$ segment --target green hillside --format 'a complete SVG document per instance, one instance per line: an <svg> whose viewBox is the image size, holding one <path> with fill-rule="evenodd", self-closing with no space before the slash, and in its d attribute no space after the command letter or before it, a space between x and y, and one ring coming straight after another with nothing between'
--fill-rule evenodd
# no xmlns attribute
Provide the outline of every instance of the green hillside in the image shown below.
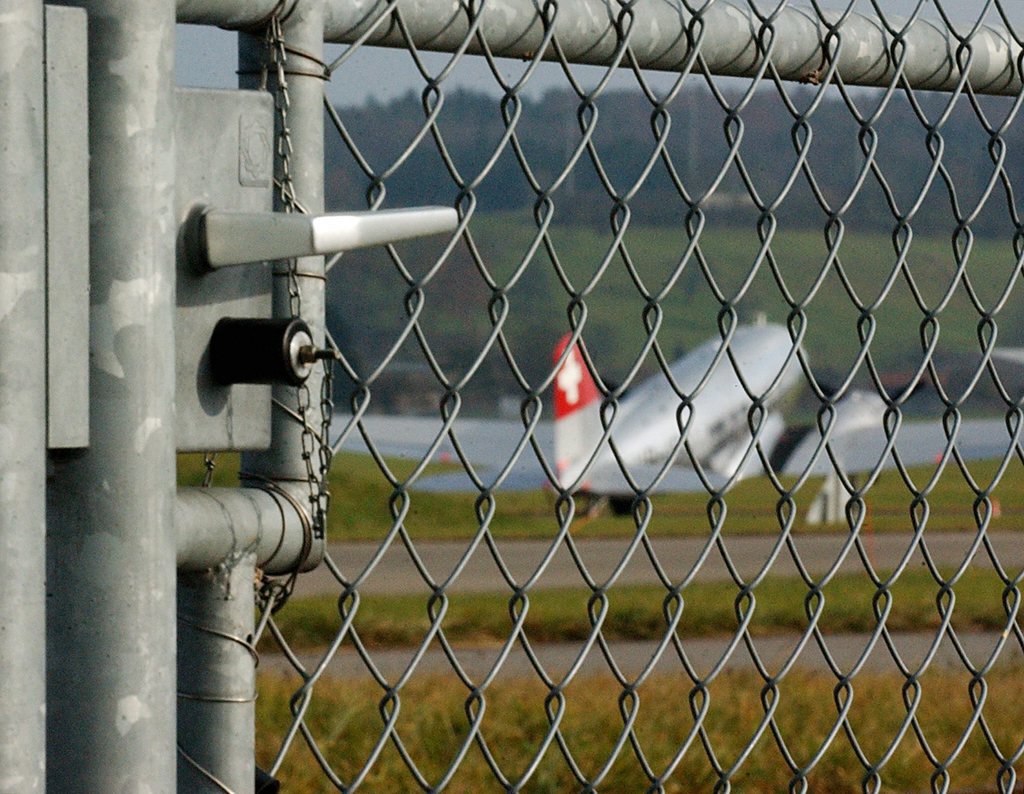
<svg viewBox="0 0 1024 794"><path fill-rule="evenodd" d="M715 95L697 79L660 103L636 90L609 90L583 98L568 89L505 99L458 89L336 108L325 143L326 203L333 210L430 204L457 206L470 220L467 234L448 249L444 239L345 255L329 281L331 326L361 381L368 380L376 409L434 411L447 389L458 388L469 413L490 414L500 399L513 406L549 375L551 348L570 325L568 315L586 319L584 339L605 380L618 384L630 373L652 327L667 359L716 334L722 322L791 321L802 335L815 375L827 383L841 382L858 361L862 337L870 340L871 361L897 385L920 369L923 349L934 345L934 361L956 391L970 381L977 362L979 324L995 315L1002 345L1024 341L1021 300L1015 293L1003 305L1002 291L1016 280L1020 254L1020 212L1012 188L1024 175L1020 125L998 125L1017 111L1012 97L970 98L923 92L913 98L867 91L845 99L809 86L789 86L785 103L773 87L748 93L725 89ZM489 342L498 324L514 366ZM617 246L611 218L625 232ZM411 316L417 318L415 333L403 334ZM655 370L650 358L641 363L641 375Z"/></svg>
<svg viewBox="0 0 1024 794"><path fill-rule="evenodd" d="M495 344L475 369L474 364L497 324L526 383L532 388L548 374L552 345L570 327L568 313L585 320L584 339L605 380L620 384L640 354L650 326L664 355L670 359L719 332L719 325L753 322L762 316L800 330L815 376L827 383L840 383L853 368L866 381L865 366L856 366L863 336L868 340L872 363L898 383L921 366L923 346L934 343L933 358L954 390L966 384L979 359L979 330L989 336L991 316L1001 345L1019 345L1024 337L1024 305L1015 286L1019 264L1010 241L978 239L960 256L966 264L961 275L951 240L919 236L902 245L902 261L889 235L851 232L842 237L832 259L822 231L779 228L762 243L755 227L726 227L710 223L694 237L681 227L629 225L618 247L611 232L591 225L552 225L538 245L536 224L523 214L507 213L473 215L469 234L438 263L446 241L415 242L396 247L405 274L383 251L351 253L343 259L329 281L329 320L338 343L365 379L399 341L411 315L451 385L473 375L461 388L470 412L490 413L499 395L524 396ZM393 355L396 362L371 384L377 406L388 410L396 392L417 392L416 410L429 410L443 397L443 388L427 369L419 346L410 335ZM654 372L654 360L648 354L640 373ZM338 402L345 403L345 387L340 388Z"/></svg>

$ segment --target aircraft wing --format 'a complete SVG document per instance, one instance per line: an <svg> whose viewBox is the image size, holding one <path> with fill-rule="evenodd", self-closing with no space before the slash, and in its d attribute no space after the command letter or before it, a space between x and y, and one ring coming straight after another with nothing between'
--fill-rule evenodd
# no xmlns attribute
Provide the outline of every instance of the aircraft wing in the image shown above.
<svg viewBox="0 0 1024 794"><path fill-rule="evenodd" d="M486 485L492 485L500 477L499 489L506 491L536 490L550 484L532 447L528 444L508 471L504 471L527 431L519 420L468 418L458 417L452 425L448 434L444 434L430 459L433 464L461 464L455 445ZM426 457L442 432L444 425L440 417L385 415L365 415L360 423L375 451L384 457L421 461ZM430 492L469 492L478 490L466 471L461 469L454 471L420 476L412 486L416 490ZM366 454L371 451L358 427L351 424L351 416L336 413L334 420L334 433L345 436L335 451L347 451ZM533 430L534 438L547 454L553 447L553 429L550 422L540 422Z"/></svg>
<svg viewBox="0 0 1024 794"><path fill-rule="evenodd" d="M499 489L507 492L537 490L551 485L531 446L523 449L517 461L505 472L505 468L525 432L522 423L517 420L458 418L451 428L461 450L485 485L491 486L500 478ZM443 426L439 418L422 416L366 415L360 422L375 450L384 457L421 461L435 442ZM410 486L416 491L442 493L474 492L478 490L467 472L460 467L456 470L422 476ZM594 465L583 488L598 494L633 494L632 490L616 464ZM687 466L678 465L670 468L658 485L656 492L704 492L706 488L694 470ZM335 434L346 434L337 450L368 454L370 450L356 426L349 426L352 417L338 413L334 421ZM637 464L629 467L630 474L641 488L648 486L659 473L659 465ZM460 463L451 438L445 435L431 458L432 463ZM552 423L542 422L534 429L534 437L548 455L554 447ZM713 487L724 485L724 478L710 470L707 474Z"/></svg>
<svg viewBox="0 0 1024 794"><path fill-rule="evenodd" d="M505 492L536 490L552 486L531 445L524 448L512 467L507 465L526 432L519 420L459 418L452 424L451 433L444 435L430 459L430 463L459 465L457 470L420 476L411 486L416 491L441 493L474 492L480 490L462 467L451 436L455 437L461 451L485 486L494 486ZM383 457L419 461L425 458L441 432L444 423L438 417L394 415L365 415L360 422L374 450ZM581 485L581 490L603 495L633 496L634 491L612 457L604 453L592 466ZM678 464L669 468L653 490L657 493L707 492L704 482L690 466ZM358 427L351 423L351 415L335 414L333 426L338 451L368 454L370 449ZM660 472L661 465L634 462L628 465L629 474L640 489L647 489ZM554 428L550 422L541 422L534 430L534 437L553 466ZM750 443L746 440L722 446L718 456L728 459L732 470L739 464L739 455ZM712 488L723 488L728 478L712 466L705 468L705 477ZM743 477L760 472L756 455L751 453ZM774 424L766 437L772 444L780 431Z"/></svg>
<svg viewBox="0 0 1024 794"><path fill-rule="evenodd" d="M617 465L595 466L586 478L584 485L585 490L604 495L632 497L635 492ZM655 494L674 493L708 493L707 487L692 467L680 465L675 465L669 468L653 490ZM641 489L647 489L659 474L661 470L660 466L648 464L635 464L628 467L629 473L634 483ZM711 470L706 470L705 475L711 488L716 489L723 487L726 481L724 476Z"/></svg>
<svg viewBox="0 0 1024 794"><path fill-rule="evenodd" d="M879 416L871 427L838 427L829 439L828 447L845 473L863 473L896 467L894 453L905 467L938 463L946 453L949 442L941 420L904 420L897 431L893 452L885 453L887 441ZM955 450L967 461L1004 458L1013 440L1004 419L969 419L960 421L954 440ZM825 475L832 471L833 466L825 449L821 448L821 435L816 429L805 436L785 462L782 469L782 474L797 476L809 470L810 474Z"/></svg>
<svg viewBox="0 0 1024 794"><path fill-rule="evenodd" d="M513 465L508 465L526 431L518 420L458 418L430 456L430 463L451 463L460 467L451 471L420 476L410 487L421 492L474 492L480 490L460 464L455 442L485 487L495 487L505 492L534 490L552 486L531 445L524 447ZM827 446L846 474L855 474L896 467L893 452L885 452L887 441L881 425L882 410L865 403L843 412L843 404ZM428 456L444 426L439 417L367 415L360 421L373 447L381 456L419 461ZM904 467L937 463L945 453L949 442L940 419L903 421L896 434L895 453ZM955 436L955 448L965 461L1003 458L1013 439L1003 418L961 420ZM832 472L833 465L816 428L811 430L799 441L781 465L782 475L799 476L807 472L818 477ZM631 495L635 492L611 456L602 456L590 467L580 489L603 495ZM670 467L657 484L656 493L706 492L705 483L690 466L678 465ZM357 427L349 425L350 418L338 414L334 431L345 436L337 450L367 453L369 449ZM660 465L634 462L628 467L631 478L640 489L647 489L660 473ZM534 428L534 438L548 457L548 464L553 466L553 426L546 421ZM728 478L717 466L706 466L704 476L713 490L724 487ZM757 456L750 454L741 477L755 476L761 472ZM769 451L777 434L774 427L761 439ZM731 461L732 472L739 461Z"/></svg>

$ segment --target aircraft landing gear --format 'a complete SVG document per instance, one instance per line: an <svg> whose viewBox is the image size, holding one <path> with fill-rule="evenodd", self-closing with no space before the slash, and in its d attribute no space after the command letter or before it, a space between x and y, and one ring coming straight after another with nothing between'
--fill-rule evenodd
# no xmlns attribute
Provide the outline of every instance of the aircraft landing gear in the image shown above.
<svg viewBox="0 0 1024 794"><path fill-rule="evenodd" d="M612 512L615 516L628 516L632 514L633 505L634 501L633 497L627 496L612 496L608 498L608 502L611 508Z"/></svg>
<svg viewBox="0 0 1024 794"><path fill-rule="evenodd" d="M574 497L577 509L577 514L584 518L590 519L599 515L609 500L605 497L587 492L582 491L576 493Z"/></svg>

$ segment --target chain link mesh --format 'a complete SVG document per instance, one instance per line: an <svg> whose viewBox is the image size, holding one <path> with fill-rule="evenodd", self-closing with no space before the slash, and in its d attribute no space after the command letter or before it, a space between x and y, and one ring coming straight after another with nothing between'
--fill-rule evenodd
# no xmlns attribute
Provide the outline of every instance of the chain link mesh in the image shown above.
<svg viewBox="0 0 1024 794"><path fill-rule="evenodd" d="M340 256L329 264L330 324L338 393L348 392L348 407L335 415L335 452L334 491L326 569L302 579L287 609L262 613L264 709L278 714L281 735L259 737L264 765L293 785L346 790L793 790L1015 790L1021 750L1020 491L1021 376L1013 347L1024 338L1020 277L1024 237L1015 188L1023 173L1019 95L981 97L968 80L982 24L998 26L1013 53L1021 49L1019 12L1008 3L906 3L897 16L877 2L801 6L819 26L821 58L794 84L774 66L792 44L776 34L789 3L749 3L761 65L751 78L712 75L702 48L714 3L679 2L689 54L671 75L641 69L646 4L612 3L614 44L602 67L572 64L554 26L567 4L548 0L535 6L543 44L520 62L495 56L479 28L486 2L459 6L468 35L451 53L424 53L414 41L403 4L382 4L362 39L338 49L326 70L338 91L356 87L366 38L387 27L404 41L373 79L396 98L327 105L327 188L334 210L438 202L457 207L461 223L451 238ZM605 443L639 383L652 376L672 398L665 432L679 436L651 479L623 453L618 457L632 486L614 519L560 480L550 444L551 403L564 353L553 363L548 350L568 332L599 388ZM693 410L716 368L733 366L747 395L738 438L754 475L719 481L693 446ZM940 94L912 87L907 32L925 18L955 39L956 87ZM844 36L844 22L865 13L883 30L892 78L871 90L845 84L839 64L864 43ZM872 399L871 426L887 440L872 464L852 466L833 444L851 400ZM744 328L784 326L787 352L775 375L758 387L734 353ZM812 450L796 472L779 465L768 427L785 405L786 423L806 423ZM378 415L420 411L428 420L419 455L396 460ZM496 467L478 465L471 430L503 409L508 413L492 446L506 453ZM712 363L693 383L682 382L671 361L707 337L718 340ZM978 416L1003 428L998 461L975 462L968 430ZM674 461L692 467L706 487L693 496L661 495L656 485ZM914 422L938 428L943 442L933 462L904 464ZM333 604L319 641L304 639L315 613L296 611L324 596ZM547 491L517 494L510 485L523 465L546 474ZM840 500L831 525L814 521L823 479ZM428 481L435 473L464 475L464 494L431 494ZM800 395L782 402L786 368L799 369ZM400 93L412 74L422 87L417 97ZM551 602L570 605L555 628Z"/></svg>

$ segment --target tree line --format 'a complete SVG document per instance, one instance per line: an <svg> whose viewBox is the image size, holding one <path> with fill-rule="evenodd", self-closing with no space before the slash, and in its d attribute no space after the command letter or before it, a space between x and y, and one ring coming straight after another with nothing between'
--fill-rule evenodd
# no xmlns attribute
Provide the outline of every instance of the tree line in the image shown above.
<svg viewBox="0 0 1024 794"><path fill-rule="evenodd" d="M660 108L638 92L612 91L589 102L566 90L503 99L463 90L444 93L440 106L412 93L385 103L336 108L345 135L328 132L325 152L327 203L330 209L360 209L379 199L383 208L438 203L473 211L469 234L446 250L447 240L435 239L346 254L329 281L329 325L360 377L369 377L382 361L392 361L371 383L376 409L412 411L434 408L455 385L477 413L489 411L501 395L523 395L497 345L481 357L501 311L509 310L502 331L522 376L536 384L550 368L550 347L567 326L571 295L563 279L583 284L608 251L617 226L629 220L626 248L637 266L652 285L664 280L699 226L714 277L724 284L739 284L769 226L792 233L791 243L775 241L775 256L789 257L787 279L809 282L824 259L838 218L851 241L843 250L862 275L865 295L886 275L910 228L918 240L911 263L926 287L941 287L928 273L951 275L971 236L984 240L985 281L994 288L1013 276L1019 227L1014 189L1024 175L1024 143L1012 99L951 100L943 94L856 90L816 103L812 86L717 95L701 87L688 88ZM644 337L644 303L621 256L616 254L600 288L588 298L590 334L602 344L612 377L627 370ZM663 303L666 319L658 336L670 356L714 333L719 301L709 294L707 277L692 260ZM909 290L897 283L878 339L873 349L876 362L897 371L914 371L920 314ZM834 278L818 299L825 335L815 339L817 360L834 367L837 381L856 350L858 315ZM783 321L788 310L763 267L744 302L750 314ZM972 340L979 317L965 299L947 311L945 339ZM554 251L539 248L522 271L518 270L542 220L549 220ZM1017 340L1024 308L1011 300L1003 311L1017 318L1002 325L1004 342ZM853 254L874 240L879 243L862 264Z"/></svg>
<svg viewBox="0 0 1024 794"><path fill-rule="evenodd" d="M412 92L391 101L337 109L346 131L378 179L369 180L339 135L327 135L327 200L333 207L358 208L384 190L386 206L474 201L478 211L530 210L543 196L559 224L605 224L622 203L641 224L684 223L696 205L716 222L742 226L755 222L767 207L781 223L820 228L841 209L845 225L863 229L892 228L901 216L922 232L945 233L967 218L974 233L997 235L1012 231L1016 220L1005 193L1024 176L1024 133L1011 120L1016 108L1011 98L959 99L949 109L950 96L931 92L884 94L880 91L852 90L844 101L837 92L816 105L811 86L788 87L784 101L775 88L715 97L710 90L694 85L663 106L654 106L641 92L613 91L586 102L568 90L501 98L459 89L427 101ZM423 135L425 119L433 113L434 125Z"/></svg>

